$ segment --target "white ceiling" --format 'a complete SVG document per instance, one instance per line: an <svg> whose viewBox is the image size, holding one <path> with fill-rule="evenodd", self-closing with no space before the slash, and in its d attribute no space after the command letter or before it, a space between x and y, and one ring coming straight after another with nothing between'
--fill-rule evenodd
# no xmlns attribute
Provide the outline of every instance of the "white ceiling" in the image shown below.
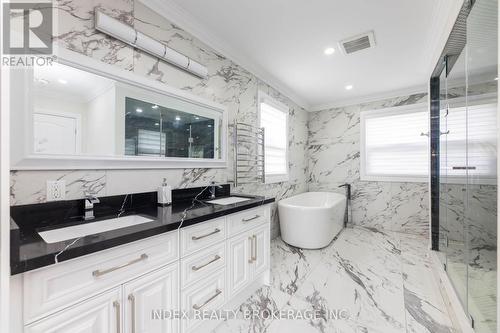
<svg viewBox="0 0 500 333"><path fill-rule="evenodd" d="M347 1L331 0L294 1L286 0L219 0L215 1L197 0L143 0L145 4L159 11L165 16L219 51L246 67L308 109L315 110L334 105L340 105L399 91L414 92L424 90L435 61L433 56L443 48L439 43L453 7L457 8L458 0L351 0ZM344 57L338 47L337 41L374 30L377 47ZM331 56L326 56L322 51L332 45L337 51ZM355 86L351 91L344 88L347 84Z"/></svg>
<svg viewBox="0 0 500 333"><path fill-rule="evenodd" d="M35 88L35 92L46 97L54 98L58 98L70 101L76 101L80 103L84 103L88 102L108 89L113 85L115 81L95 74L54 62L52 66L36 66L34 72Z"/></svg>

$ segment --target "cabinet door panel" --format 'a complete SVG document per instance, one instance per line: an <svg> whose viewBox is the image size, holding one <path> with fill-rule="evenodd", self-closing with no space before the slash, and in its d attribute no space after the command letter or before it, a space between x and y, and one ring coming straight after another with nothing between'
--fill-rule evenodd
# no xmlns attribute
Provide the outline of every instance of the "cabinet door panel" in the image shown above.
<svg viewBox="0 0 500 333"><path fill-rule="evenodd" d="M179 289L177 264L173 264L159 270L143 276L124 285L125 308L124 333L172 333L177 332L177 321L175 320L162 318L152 319L152 312L156 310L161 312L163 310L174 310L178 308L178 293Z"/></svg>
<svg viewBox="0 0 500 333"><path fill-rule="evenodd" d="M110 333L119 332L122 325L121 315L122 309L120 287L100 295L55 314L33 324L26 326L25 333L104 333L102 332Z"/></svg>
<svg viewBox="0 0 500 333"><path fill-rule="evenodd" d="M245 233L245 234L238 236L228 240L228 248L227 252L229 260L228 259L229 264L227 268L228 274L228 283L229 291L231 296L236 294L250 282L251 276L251 263L249 262L251 254L250 252L251 240L250 234Z"/></svg>

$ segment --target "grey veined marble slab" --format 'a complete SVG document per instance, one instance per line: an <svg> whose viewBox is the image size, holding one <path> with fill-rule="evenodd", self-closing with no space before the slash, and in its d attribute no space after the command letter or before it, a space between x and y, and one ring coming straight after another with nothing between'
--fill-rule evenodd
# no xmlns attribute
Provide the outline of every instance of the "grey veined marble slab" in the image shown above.
<svg viewBox="0 0 500 333"><path fill-rule="evenodd" d="M357 227L345 229L335 241L326 248L319 250L302 250L287 245L280 239L276 239L271 243L272 277L271 285L263 288L241 305L240 310L253 309L262 309L285 312L313 311L319 315L305 319L260 319L245 320L241 318L228 320L220 324L212 333L248 332L255 333L296 333L348 333L367 332L382 333L393 332L424 333L438 333L455 332L453 326L432 271L426 239L421 237L390 232L382 232L368 228ZM348 316L332 319L342 309Z"/></svg>

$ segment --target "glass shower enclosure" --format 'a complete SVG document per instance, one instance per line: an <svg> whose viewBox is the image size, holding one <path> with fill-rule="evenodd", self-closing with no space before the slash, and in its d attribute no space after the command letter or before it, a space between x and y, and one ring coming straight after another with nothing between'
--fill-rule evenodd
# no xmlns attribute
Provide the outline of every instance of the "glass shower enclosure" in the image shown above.
<svg viewBox="0 0 500 333"><path fill-rule="evenodd" d="M449 279L476 332L496 332L497 227L497 157L498 37L498 0L478 0L465 2L439 62L430 81L431 101L431 214L432 248L437 252Z"/></svg>

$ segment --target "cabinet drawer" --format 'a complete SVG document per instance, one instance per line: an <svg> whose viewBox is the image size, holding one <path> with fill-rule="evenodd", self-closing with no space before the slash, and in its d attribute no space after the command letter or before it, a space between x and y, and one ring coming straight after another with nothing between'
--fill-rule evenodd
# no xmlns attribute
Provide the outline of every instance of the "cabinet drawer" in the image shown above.
<svg viewBox="0 0 500 333"><path fill-rule="evenodd" d="M215 245L186 257L181 260L181 275L182 287L185 287L195 281L205 278L214 272L224 267L226 262L225 247L225 243Z"/></svg>
<svg viewBox="0 0 500 333"><path fill-rule="evenodd" d="M25 324L81 301L86 298L160 267L178 258L178 244L177 231L164 234L71 260L38 270L25 273L23 277L24 293L24 320Z"/></svg>
<svg viewBox="0 0 500 333"><path fill-rule="evenodd" d="M121 315L122 307L120 287L90 299L75 306L48 317L31 325L26 326L24 332L27 333L56 333L79 332L119 332L122 325L122 319Z"/></svg>
<svg viewBox="0 0 500 333"><path fill-rule="evenodd" d="M197 312L202 313L207 310L215 310L220 308L224 304L226 299L225 280L224 270L221 270L208 278L194 284L181 292L181 302L182 310L192 313ZM195 319L181 319L181 324L183 328L183 332L190 332L200 325L203 321ZM210 324L214 324L211 319Z"/></svg>
<svg viewBox="0 0 500 333"><path fill-rule="evenodd" d="M250 229L261 224L270 222L270 212L269 207L265 206L261 206L256 208L247 210L234 214L227 216L228 234L229 237L239 233Z"/></svg>
<svg viewBox="0 0 500 333"><path fill-rule="evenodd" d="M210 221L201 223L187 228L181 229L181 256L186 256L194 252L214 244L218 244L224 242L226 233L225 226L225 218L220 218Z"/></svg>

